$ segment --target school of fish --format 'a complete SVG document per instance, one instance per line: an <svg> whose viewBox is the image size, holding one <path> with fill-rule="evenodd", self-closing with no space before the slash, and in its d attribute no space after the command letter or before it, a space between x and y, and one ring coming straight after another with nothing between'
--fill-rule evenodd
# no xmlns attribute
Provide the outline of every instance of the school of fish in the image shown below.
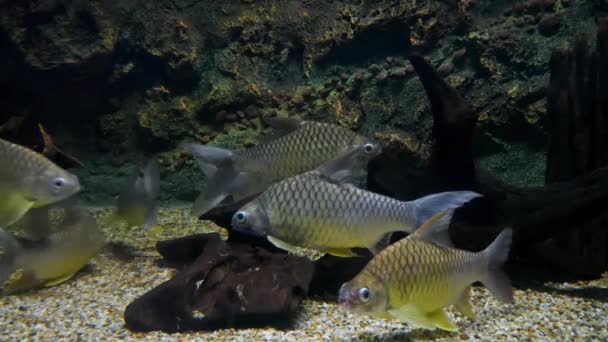
<svg viewBox="0 0 608 342"><path fill-rule="evenodd" d="M401 201L366 190L357 184L366 174L367 164L383 150L374 140L337 125L289 118L273 118L265 120L280 136L251 148L239 151L187 142L179 147L191 155L205 177L205 187L192 205L191 215L200 216L215 208L234 203L245 203L232 215L232 229L249 234L264 237L277 247L293 252L299 247L314 249L341 257L356 256L354 248L367 248L374 256L360 273L340 287L338 298L340 305L348 311L383 318L403 319L418 327L456 331L456 327L443 309L451 305L469 318L475 317L468 297L472 284L478 281L484 284L496 298L505 303L513 303L513 292L508 278L501 268L508 258L512 232L504 229L485 250L476 253L454 248L450 240L449 227L455 210L481 195L471 191L451 191L432 194L410 201ZM21 222L26 239L15 237L0 228L0 292L9 294L42 286L57 285L70 279L104 247L107 238L93 217L70 201L81 189L78 177L58 166L37 152L0 139L0 156L5 166L0 169L0 227L5 228ZM160 172L157 156L150 156L138 162L134 172L119 195L112 220L125 222L129 227L140 226L147 230L158 228L157 203L160 191ZM64 209L64 220L54 229L50 228L49 213L56 209ZM407 232L407 237L390 245L391 233Z"/></svg>

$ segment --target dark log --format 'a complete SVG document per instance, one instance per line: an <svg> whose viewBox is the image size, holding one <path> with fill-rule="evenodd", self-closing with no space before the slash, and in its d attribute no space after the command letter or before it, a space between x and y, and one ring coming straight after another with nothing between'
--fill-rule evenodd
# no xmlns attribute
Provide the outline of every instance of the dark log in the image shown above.
<svg viewBox="0 0 608 342"><path fill-rule="evenodd" d="M141 331L161 330L167 332L194 330L206 330L222 328L243 328L269 326L281 328L289 327L297 314L299 305L308 292L315 265L307 258L284 254L271 253L264 249L246 244L228 243L221 240L219 233L196 235L158 243L159 252L171 262L188 264L193 254L200 250L200 255L191 263L169 280L161 284L129 304L125 310L124 316L127 327L132 330Z"/></svg>
<svg viewBox="0 0 608 342"><path fill-rule="evenodd" d="M516 254L527 249L537 249L539 243L566 232L577 231L578 237L573 241L580 247L570 252L585 256L580 258L561 252L562 259L584 261L584 265L566 268L581 275L601 274L608 264L605 223L608 204L608 168L599 168L607 165L608 155L605 148L608 144L608 58L608 19L599 19L598 26L597 50L590 55L580 39L573 49L555 51L552 57L548 107L552 121L551 140L546 177L551 183L539 188L519 188L502 183L486 171L474 166L472 154L472 136L476 116L467 100L463 98L442 79L423 58L414 55L410 59L429 97L434 118L433 136L434 140L430 156L426 156L424 151L408 148L417 144L405 142L397 148L383 150L383 155L371 163L368 182L372 191L388 194L401 199L410 199L433 192L457 189L471 189L486 196L457 211L450 232L458 247L474 250L484 249L505 226L514 228L514 249ZM595 252L587 254L587 248Z"/></svg>

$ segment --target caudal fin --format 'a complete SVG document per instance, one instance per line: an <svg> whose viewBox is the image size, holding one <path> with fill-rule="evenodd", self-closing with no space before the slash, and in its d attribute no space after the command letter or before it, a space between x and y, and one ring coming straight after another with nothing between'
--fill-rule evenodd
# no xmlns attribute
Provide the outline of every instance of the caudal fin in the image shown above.
<svg viewBox="0 0 608 342"><path fill-rule="evenodd" d="M478 193L470 191L452 191L450 192L445 192L428 195L411 202L414 206L415 223L417 228L436 214L443 211L457 208L477 197L481 197L482 195Z"/></svg>
<svg viewBox="0 0 608 342"><path fill-rule="evenodd" d="M206 176L207 180L207 185L205 189L196 199L191 212L193 216L201 216L219 204L236 189L238 182L242 182L244 177L239 177L240 173L235 164L236 155L231 151L226 149L190 143L182 145L182 148L192 155L200 168Z"/></svg>
<svg viewBox="0 0 608 342"><path fill-rule="evenodd" d="M505 228L485 250L481 252L487 261L488 268L487 272L481 281L496 298L501 301L507 303L513 303L513 292L509 278L501 268L508 258L512 239L512 230L509 228Z"/></svg>

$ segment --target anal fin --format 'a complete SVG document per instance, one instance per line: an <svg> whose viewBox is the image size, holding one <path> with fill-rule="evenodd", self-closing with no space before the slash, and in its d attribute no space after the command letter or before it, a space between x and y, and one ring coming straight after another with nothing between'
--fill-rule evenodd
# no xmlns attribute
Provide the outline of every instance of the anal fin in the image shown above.
<svg viewBox="0 0 608 342"><path fill-rule="evenodd" d="M410 322L411 324L415 326L433 330L433 329L438 328L448 331L457 331L458 329L451 321L444 310L440 309L432 312L425 312L413 305L407 305L397 309L389 310L389 313L397 318Z"/></svg>
<svg viewBox="0 0 608 342"><path fill-rule="evenodd" d="M60 276L56 278L45 281L44 285L45 287L49 287L57 285L62 283L72 278L76 273L77 272L71 272L73 273L68 273Z"/></svg>
<svg viewBox="0 0 608 342"><path fill-rule="evenodd" d="M428 314L428 319L432 322L434 326L439 328L443 330L454 332L459 330L458 329L449 318L446 312L442 309L440 309L435 311Z"/></svg>
<svg viewBox="0 0 608 342"><path fill-rule="evenodd" d="M461 313L467 317L470 318L475 318L475 315L472 309L472 306L470 300L470 294L471 286L468 286L463 292L461 296L455 304L455 308Z"/></svg>

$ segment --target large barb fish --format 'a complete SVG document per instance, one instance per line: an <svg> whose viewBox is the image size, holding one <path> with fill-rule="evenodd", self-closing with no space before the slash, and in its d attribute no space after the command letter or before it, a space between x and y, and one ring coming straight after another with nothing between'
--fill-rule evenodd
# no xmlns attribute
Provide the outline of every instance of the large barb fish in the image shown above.
<svg viewBox="0 0 608 342"><path fill-rule="evenodd" d="M81 269L99 252L106 242L105 235L99 228L95 219L83 209L70 207L65 209L65 216L57 231L41 240L27 243L23 243L5 231L0 229L0 287L2 294L8 294L23 291L41 286L53 286L64 282L70 279ZM48 227L46 230L51 231Z"/></svg>
<svg viewBox="0 0 608 342"><path fill-rule="evenodd" d="M0 226L6 227L18 221L30 209L44 206L64 200L81 190L78 177L63 169L39 153L19 145L0 139Z"/></svg>
<svg viewBox="0 0 608 342"><path fill-rule="evenodd" d="M307 121L290 118L272 118L265 120L270 126L289 133L271 141L248 149L233 151L222 148L190 143L183 145L184 149L194 156L195 160L207 178L207 187L196 200L192 208L192 215L200 216L216 206L229 197L235 202L259 193L266 189L270 184L313 169L355 147L367 145L371 148L372 141L346 128L331 124Z"/></svg>
<svg viewBox="0 0 608 342"><path fill-rule="evenodd" d="M395 318L407 321L418 327L430 329L438 328L449 331L456 331L457 327L451 321L443 309L450 305L455 305L456 309L469 318L473 318L474 314L470 302L470 289L473 282L481 281L498 300L507 303L513 303L513 292L508 277L501 269L509 254L512 233L510 229L504 229L486 249L477 253L456 249L434 241L432 236L448 229L452 211L436 214L413 234L389 246L373 258L356 277L342 285L339 291L339 303L345 308L353 312L384 318Z"/></svg>
<svg viewBox="0 0 608 342"><path fill-rule="evenodd" d="M390 233L397 231L413 232L418 227L437 212L459 207L472 199L482 195L469 191L460 191L437 193L412 201L402 201L361 189L351 184L354 170L359 169L377 153L377 147L367 150L364 145L326 163L314 170L283 180L272 185L255 199L245 205L233 215L232 226L235 230L259 236L265 236L276 246L293 252L297 246L319 250L337 256L353 256L352 247L367 248L376 253L389 243ZM444 239L450 240L446 230ZM356 160L360 165L353 165Z"/></svg>

